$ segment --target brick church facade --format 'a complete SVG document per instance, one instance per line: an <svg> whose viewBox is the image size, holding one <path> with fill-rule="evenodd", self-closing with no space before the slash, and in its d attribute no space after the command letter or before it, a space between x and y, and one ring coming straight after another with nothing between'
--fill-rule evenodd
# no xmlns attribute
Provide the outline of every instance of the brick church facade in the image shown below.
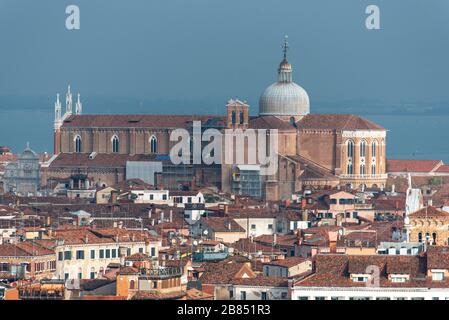
<svg viewBox="0 0 449 320"><path fill-rule="evenodd" d="M200 121L203 129L213 128L222 132L226 129L241 129L243 133L247 130L277 130L278 158L278 169L275 174L268 176L255 176L254 188L260 188L260 196L270 201L290 198L291 194L304 188L326 188L341 185L357 188L364 186L382 188L386 182L385 164L386 160L386 130L373 122L355 115L337 114L311 114L309 108L309 97L304 89L292 81L292 67L286 58L287 46L285 44L284 57L278 69L278 81L269 86L261 95L258 116L249 116L249 105L239 100L230 100L223 115L94 115L82 114L82 107L79 96L72 113L72 94L69 89L66 95L66 109L63 116L59 95L55 104L54 141L54 155L43 172L44 185L51 179L63 179L79 173L87 175L93 184L112 185L127 178L127 167L135 162L161 163L162 172L155 172L157 187L174 188L187 183L190 187L213 186L228 192L241 193L242 183L239 179L244 170L258 170L259 164L239 170L239 164L205 164L173 165L168 155L175 142L170 141L171 131L181 128L191 132L194 121ZM256 150L256 152L265 152L268 150Z"/></svg>

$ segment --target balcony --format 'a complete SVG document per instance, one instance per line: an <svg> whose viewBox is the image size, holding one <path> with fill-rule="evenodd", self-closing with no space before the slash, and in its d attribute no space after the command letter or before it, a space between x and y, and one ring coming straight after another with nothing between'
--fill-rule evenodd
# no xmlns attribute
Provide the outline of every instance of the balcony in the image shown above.
<svg viewBox="0 0 449 320"><path fill-rule="evenodd" d="M195 262L210 261L217 261L226 259L228 257L228 253L223 251L224 252L209 252L205 251L203 252L193 252L192 256L192 260Z"/></svg>
<svg viewBox="0 0 449 320"><path fill-rule="evenodd" d="M180 277L182 274L181 268L179 267L158 267L160 268L142 270L142 272L139 278L144 279L164 279L176 277Z"/></svg>
<svg viewBox="0 0 449 320"><path fill-rule="evenodd" d="M388 175L386 174L344 174L340 174L339 177L341 179L351 179L364 180L362 179L368 180L366 179L374 180L378 180L387 179Z"/></svg>

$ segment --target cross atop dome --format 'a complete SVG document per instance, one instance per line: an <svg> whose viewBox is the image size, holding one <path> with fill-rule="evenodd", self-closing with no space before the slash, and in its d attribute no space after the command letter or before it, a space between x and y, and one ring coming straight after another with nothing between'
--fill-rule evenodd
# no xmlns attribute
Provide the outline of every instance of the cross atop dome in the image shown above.
<svg viewBox="0 0 449 320"><path fill-rule="evenodd" d="M287 52L289 48L288 40L288 36L286 34L284 37L284 42L282 46L281 46L283 50L284 59L286 60L287 54Z"/></svg>

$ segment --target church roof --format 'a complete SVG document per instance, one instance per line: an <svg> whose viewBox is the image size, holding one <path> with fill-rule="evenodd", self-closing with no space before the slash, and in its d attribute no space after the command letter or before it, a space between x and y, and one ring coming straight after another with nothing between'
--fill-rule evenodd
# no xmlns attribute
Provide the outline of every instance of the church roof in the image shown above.
<svg viewBox="0 0 449 320"><path fill-rule="evenodd" d="M414 218L420 218L447 217L449 216L449 212L444 211L431 206L429 206L421 209L413 213L409 214L409 217Z"/></svg>
<svg viewBox="0 0 449 320"><path fill-rule="evenodd" d="M114 127L141 127L164 128L186 128L193 121L209 122L214 119L224 121L225 117L223 116L197 115L137 115L72 115L65 120L64 119L63 127L105 127L109 128Z"/></svg>
<svg viewBox="0 0 449 320"><path fill-rule="evenodd" d="M296 129L290 122L281 120L275 116L258 116L260 117L255 117L250 119L249 122L249 128L254 129L268 129L289 130L296 131Z"/></svg>
<svg viewBox="0 0 449 320"><path fill-rule="evenodd" d="M297 125L299 129L313 129L336 130L340 131L345 130L385 130L384 128L377 124L371 121L355 115L347 114L308 114L298 121Z"/></svg>
<svg viewBox="0 0 449 320"><path fill-rule="evenodd" d="M388 172L430 172L434 171L440 167L444 163L440 160L411 160L391 159L387 159L386 168Z"/></svg>

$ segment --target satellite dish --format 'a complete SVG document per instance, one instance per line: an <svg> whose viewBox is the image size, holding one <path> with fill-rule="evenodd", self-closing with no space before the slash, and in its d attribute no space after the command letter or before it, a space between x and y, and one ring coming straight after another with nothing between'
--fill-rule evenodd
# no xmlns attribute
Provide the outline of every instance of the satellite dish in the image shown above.
<svg viewBox="0 0 449 320"><path fill-rule="evenodd" d="M204 235L208 235L208 230L204 230L203 233Z"/></svg>
<svg viewBox="0 0 449 320"><path fill-rule="evenodd" d="M193 245L197 246L198 245L198 241L194 240L193 243Z"/></svg>

